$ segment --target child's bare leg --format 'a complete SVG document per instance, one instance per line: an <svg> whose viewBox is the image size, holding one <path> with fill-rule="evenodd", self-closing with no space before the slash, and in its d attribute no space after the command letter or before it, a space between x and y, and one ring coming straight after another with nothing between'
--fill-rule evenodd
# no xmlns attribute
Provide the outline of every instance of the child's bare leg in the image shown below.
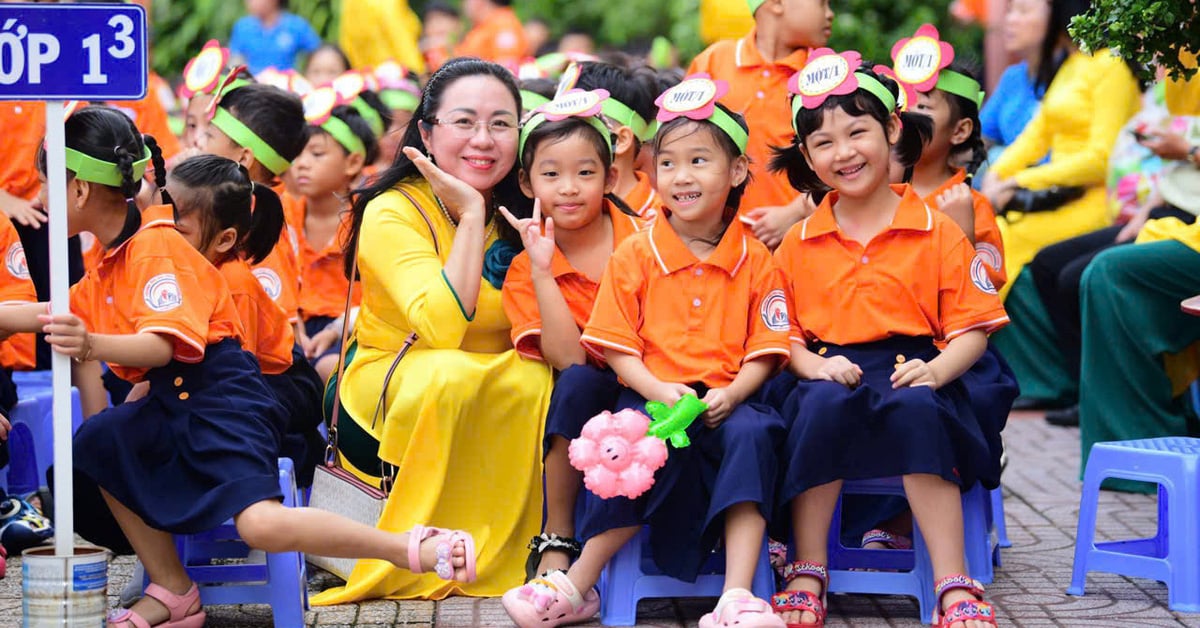
<svg viewBox="0 0 1200 628"><path fill-rule="evenodd" d="M640 526L627 527L608 530L588 540L580 556L567 572L567 576L581 593L586 592L596 585L603 569L615 554L640 531Z"/></svg>
<svg viewBox="0 0 1200 628"><path fill-rule="evenodd" d="M933 474L912 474L903 476L903 484L911 509L928 548L933 569L935 582L949 575L966 573L960 488L956 485ZM960 588L946 592L943 602L943 608L965 599L973 599L970 593ZM950 628L983 628L990 625L977 621L953 624Z"/></svg>
<svg viewBox="0 0 1200 628"><path fill-rule="evenodd" d="M833 514L841 491L842 481L839 480L811 488L797 496L792 502L793 533L795 538L797 559L826 565L828 561L827 553L828 535ZM785 584L787 590L807 591L823 595L823 583L817 578L809 576L800 576ZM810 612L798 612L794 611L782 614L785 623L815 623L818 618Z"/></svg>
<svg viewBox="0 0 1200 628"><path fill-rule="evenodd" d="M725 539L726 571L723 591L738 588L750 590L758 562L762 553L766 522L759 511L758 504L751 502L742 502L732 506L725 511Z"/></svg>
<svg viewBox="0 0 1200 628"><path fill-rule="evenodd" d="M118 524L143 565L150 581L178 595L186 594L193 584L179 559L172 535L150 527L136 514L119 502L101 488L102 494ZM169 620L169 611L159 602L149 596L145 596L129 609L148 621L151 626ZM200 606L199 600L189 612L195 612Z"/></svg>
<svg viewBox="0 0 1200 628"><path fill-rule="evenodd" d="M544 473L546 489L546 505L547 517L544 532L565 537L573 537L575 533L574 524L574 514L576 501L582 481L582 474L570 464L568 454L569 441L561 436L553 436L544 463ZM570 557L562 550L548 549L543 553L537 570L538 575L550 570L567 570L570 565Z"/></svg>
<svg viewBox="0 0 1200 628"><path fill-rule="evenodd" d="M273 500L264 500L251 505L233 518L239 534L250 547L272 553L296 551L323 556L347 558L365 558L386 560L401 568L408 569L408 533L395 534L362 524L328 511L311 508L288 508ZM424 540L420 546L420 561L424 570L432 570L436 564L436 552L438 544L446 540L446 536L435 536ZM458 543L451 549L451 562L457 580L466 580L466 550L462 543Z"/></svg>

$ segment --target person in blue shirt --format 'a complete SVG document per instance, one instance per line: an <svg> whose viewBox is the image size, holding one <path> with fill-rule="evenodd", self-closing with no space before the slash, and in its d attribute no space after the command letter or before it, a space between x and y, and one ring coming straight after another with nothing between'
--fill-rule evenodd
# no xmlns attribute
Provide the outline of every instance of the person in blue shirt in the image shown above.
<svg viewBox="0 0 1200 628"><path fill-rule="evenodd" d="M1004 26L1004 42L1006 52L1022 60L1005 69L997 85L980 112L981 133L989 147L989 161L995 161L1001 151L1018 137L1037 110L1046 88L1056 69L1053 50L1045 51L1048 57L1046 66L1042 64L1043 48L1049 26L1050 4L1044 0L1013 0L1006 11ZM1044 72L1046 76L1038 76Z"/></svg>
<svg viewBox="0 0 1200 628"><path fill-rule="evenodd" d="M242 57L253 75L271 67L281 70L293 69L298 54L312 52L322 44L321 39L308 22L303 18L287 11L287 0L244 0L248 14L237 21L232 30L229 47L233 55Z"/></svg>

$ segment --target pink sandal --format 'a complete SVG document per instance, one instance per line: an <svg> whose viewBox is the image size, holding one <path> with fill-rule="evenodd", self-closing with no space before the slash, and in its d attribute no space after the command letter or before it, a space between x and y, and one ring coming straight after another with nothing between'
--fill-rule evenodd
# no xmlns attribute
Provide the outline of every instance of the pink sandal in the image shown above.
<svg viewBox="0 0 1200 628"><path fill-rule="evenodd" d="M471 534L464 531L424 526L417 524L411 529L408 546L409 571L415 574L425 573L420 558L420 545L424 540L439 535L448 534L450 538L438 544L436 551L436 563L433 571L442 579L450 581L454 580L454 567L452 563L452 550L455 544L461 541L464 545L466 578L463 582L468 583L476 580L476 557L474 540Z"/></svg>
<svg viewBox="0 0 1200 628"><path fill-rule="evenodd" d="M128 609L113 609L107 618L106 627L111 628L149 628L203 628L207 615L199 605L200 595L197 585L193 583L190 589L183 595L177 595L156 584L152 583L145 588L145 595L161 603L169 611L169 619L152 627L142 616ZM198 606L196 612L187 614L194 604Z"/></svg>
<svg viewBox="0 0 1200 628"><path fill-rule="evenodd" d="M740 628L786 628L784 621L774 613L772 606L765 601L755 597L750 591L738 587L727 591L722 595L713 611L699 619L699 628L723 628L736 626Z"/></svg>
<svg viewBox="0 0 1200 628"><path fill-rule="evenodd" d="M821 583L821 594L800 590L785 590L777 593L772 597L771 606L777 614L794 611L809 612L816 616L816 621L807 623L787 623L786 628L820 628L824 626L827 617L826 600L828 585L828 573L825 566L811 561L796 561L785 566L782 573L785 586L798 577L807 576L818 579Z"/></svg>
<svg viewBox="0 0 1200 628"><path fill-rule="evenodd" d="M5 548L0 544L0 579L4 578L6 571L6 560L7 554Z"/></svg>
<svg viewBox="0 0 1200 628"><path fill-rule="evenodd" d="M984 592L982 585L977 581L961 574L955 574L943 578L935 584L935 598L937 602L937 607L934 624L935 628L948 627L955 623L970 621L977 621L992 625L998 626L994 608L982 599ZM942 599L947 592L958 589L965 590L976 599L965 599L959 601L942 610Z"/></svg>
<svg viewBox="0 0 1200 628"><path fill-rule="evenodd" d="M865 548L871 543L879 543L884 545L886 549L895 550L910 550L913 546L910 538L881 529L873 529L863 534L861 541L860 547Z"/></svg>
<svg viewBox="0 0 1200 628"><path fill-rule="evenodd" d="M502 596L502 606L519 628L552 628L563 625L588 621L600 610L600 597L594 588L582 596L564 572L555 570L526 584L508 591Z"/></svg>

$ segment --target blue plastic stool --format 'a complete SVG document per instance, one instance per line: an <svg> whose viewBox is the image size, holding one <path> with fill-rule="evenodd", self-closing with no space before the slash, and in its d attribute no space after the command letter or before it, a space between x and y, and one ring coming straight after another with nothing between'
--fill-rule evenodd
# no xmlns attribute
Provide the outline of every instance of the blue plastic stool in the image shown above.
<svg viewBox="0 0 1200 628"><path fill-rule="evenodd" d="M1084 595L1087 571L1100 571L1157 580L1168 584L1170 610L1181 612L1200 612L1200 547L1195 540L1200 537L1200 438L1166 437L1162 438L1097 443L1093 448L1086 467L1080 504L1072 580L1067 592L1072 595ZM1094 535L1100 487L1105 478L1121 478L1158 484L1158 530L1153 538L1126 540L1111 542L1095 542Z"/></svg>
<svg viewBox="0 0 1200 628"><path fill-rule="evenodd" d="M854 548L843 546L840 539L841 521L840 499L830 527L829 548L829 593L897 594L917 598L921 619L931 622L935 608L933 570L923 536L914 521L912 550L885 550ZM962 495L965 552L968 575L984 584L992 582L994 575L994 558L997 553L990 517L992 499L987 490L978 484ZM843 494L892 495L905 496L900 478L882 478L873 480L849 481L844 483ZM887 571L861 571L867 569Z"/></svg>
<svg viewBox="0 0 1200 628"><path fill-rule="evenodd" d="M17 389L19 399L23 399L37 395L44 392L50 391L52 387L52 370L38 370L36 371L12 371L12 380Z"/></svg>
<svg viewBox="0 0 1200 628"><path fill-rule="evenodd" d="M709 561L694 584L660 574L650 554L644 550L648 544L648 528L644 528L613 557L603 570L598 587L601 603L601 623L607 626L632 626L636 624L637 605L640 599L679 597L720 597L724 584L724 556L716 553ZM751 589L756 596L768 602L775 591L774 578L770 565L765 538Z"/></svg>
<svg viewBox="0 0 1200 628"><path fill-rule="evenodd" d="M248 604L267 604L273 610L275 628L293 628L305 625L305 612L308 607L306 568L303 554L298 552L266 553L266 564L212 564L213 559L246 558L250 549L240 538L232 520L206 533L176 537L177 550L188 574L200 587L201 598L203 605ZM283 457L279 460L280 488L284 496L283 505L287 507L297 507L299 502L293 472L293 462Z"/></svg>
<svg viewBox="0 0 1200 628"><path fill-rule="evenodd" d="M1007 534L1007 529L1003 501L1003 492L1002 487L998 487L990 491L991 506L990 513L990 518L997 536L997 544L992 562L997 566L1001 566L1000 548L1012 548L1012 543Z"/></svg>
<svg viewBox="0 0 1200 628"><path fill-rule="evenodd" d="M14 438L10 439L10 463L7 475L7 489L9 493L21 496L36 492L46 481L47 470L53 463L53 398L51 388L45 388L32 395L21 394L20 400L8 418L14 427ZM83 420L78 390L71 388L72 433L78 429Z"/></svg>

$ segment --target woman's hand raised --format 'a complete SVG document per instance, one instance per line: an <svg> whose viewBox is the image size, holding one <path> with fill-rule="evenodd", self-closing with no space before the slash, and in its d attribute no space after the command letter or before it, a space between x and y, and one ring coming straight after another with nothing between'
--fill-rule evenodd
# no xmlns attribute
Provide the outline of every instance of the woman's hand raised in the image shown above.
<svg viewBox="0 0 1200 628"><path fill-rule="evenodd" d="M452 215L456 214L459 222L473 216L479 219L482 225L485 217L485 205L483 197L479 192L466 183L448 174L435 165L428 157L413 147L407 146L402 150L430 185L433 192Z"/></svg>
<svg viewBox="0 0 1200 628"><path fill-rule="evenodd" d="M547 217L545 221L544 231L541 217L540 200L534 199L532 218L518 219L503 206L499 207L500 212L508 222L521 237L525 250L528 253L533 271L549 272L555 248L553 218Z"/></svg>

